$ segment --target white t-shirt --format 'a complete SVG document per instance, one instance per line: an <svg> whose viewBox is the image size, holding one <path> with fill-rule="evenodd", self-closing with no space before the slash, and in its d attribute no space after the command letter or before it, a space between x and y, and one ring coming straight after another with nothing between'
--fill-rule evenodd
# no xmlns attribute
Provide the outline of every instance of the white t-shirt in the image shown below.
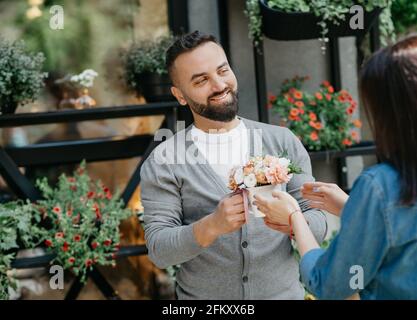
<svg viewBox="0 0 417 320"><path fill-rule="evenodd" d="M216 173L222 178L226 185L228 184L230 171L234 166L243 165L249 160L248 135L248 131L244 123L240 120L240 124L231 130L217 133L207 133L193 126L191 130L191 136L195 145Z"/></svg>

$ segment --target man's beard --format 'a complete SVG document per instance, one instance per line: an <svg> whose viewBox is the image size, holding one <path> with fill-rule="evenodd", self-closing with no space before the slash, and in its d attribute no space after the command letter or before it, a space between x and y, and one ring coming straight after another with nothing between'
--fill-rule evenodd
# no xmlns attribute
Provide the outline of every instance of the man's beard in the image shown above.
<svg viewBox="0 0 417 320"><path fill-rule="evenodd" d="M207 100L207 104L198 103L189 98L188 97L187 101L190 107L194 112L201 116L214 121L229 122L233 120L236 116L238 112L238 101L237 92L227 87L225 90L219 93L215 93L209 96ZM215 97L220 96L226 92L228 90L233 100L217 105L210 104L210 99Z"/></svg>

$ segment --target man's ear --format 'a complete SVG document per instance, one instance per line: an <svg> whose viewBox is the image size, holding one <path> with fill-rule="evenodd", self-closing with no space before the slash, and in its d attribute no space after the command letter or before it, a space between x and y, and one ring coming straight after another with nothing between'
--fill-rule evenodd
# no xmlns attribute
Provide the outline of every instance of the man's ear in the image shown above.
<svg viewBox="0 0 417 320"><path fill-rule="evenodd" d="M175 86L171 86L171 92L175 97L180 104L184 106L187 105L187 101L185 100L183 95L181 91L176 87Z"/></svg>

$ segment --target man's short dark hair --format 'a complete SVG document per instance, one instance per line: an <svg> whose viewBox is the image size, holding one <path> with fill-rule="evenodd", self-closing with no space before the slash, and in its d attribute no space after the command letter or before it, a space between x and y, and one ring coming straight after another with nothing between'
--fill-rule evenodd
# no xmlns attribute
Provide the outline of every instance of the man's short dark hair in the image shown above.
<svg viewBox="0 0 417 320"><path fill-rule="evenodd" d="M184 53L191 51L197 47L205 43L210 42L214 42L220 46L217 40L213 35L205 34L197 30L197 31L192 32L181 36L167 49L166 54L166 68L172 80L172 71L173 65L178 56Z"/></svg>

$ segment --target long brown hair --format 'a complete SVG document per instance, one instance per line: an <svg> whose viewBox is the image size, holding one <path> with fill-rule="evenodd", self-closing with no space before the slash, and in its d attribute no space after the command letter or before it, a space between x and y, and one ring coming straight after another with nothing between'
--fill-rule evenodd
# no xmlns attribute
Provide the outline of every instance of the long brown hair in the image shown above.
<svg viewBox="0 0 417 320"><path fill-rule="evenodd" d="M373 132L378 155L382 161L391 163L399 172L401 183L400 203L404 205L411 205L416 201L417 195L417 36L413 36L400 41L394 45L384 48L372 56L361 71L359 86L361 98Z"/></svg>

